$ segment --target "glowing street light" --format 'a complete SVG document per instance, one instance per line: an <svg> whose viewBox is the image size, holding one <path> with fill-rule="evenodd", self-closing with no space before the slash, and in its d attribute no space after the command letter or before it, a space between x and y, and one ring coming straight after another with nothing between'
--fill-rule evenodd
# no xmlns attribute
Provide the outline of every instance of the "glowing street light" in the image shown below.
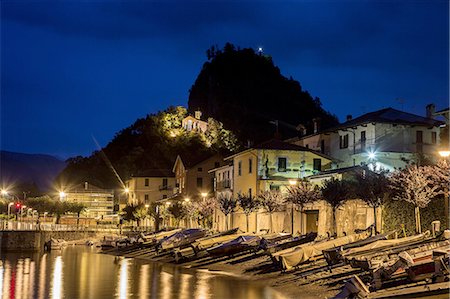
<svg viewBox="0 0 450 299"><path fill-rule="evenodd" d="M3 188L0 192L2 196L7 196L8 195L8 191L7 191L4 189Z"/></svg>
<svg viewBox="0 0 450 299"><path fill-rule="evenodd" d="M129 188L125 188L124 191L124 192L128 194L129 192Z"/></svg>
<svg viewBox="0 0 450 299"><path fill-rule="evenodd" d="M189 202L190 200L190 198L186 198L188 197L184 198L185 203L186 202Z"/></svg>
<svg viewBox="0 0 450 299"><path fill-rule="evenodd" d="M66 196L66 193L64 191L60 191L59 194L60 199L62 202L63 198L67 197Z"/></svg>
<svg viewBox="0 0 450 299"><path fill-rule="evenodd" d="M289 185L293 186L297 184L297 181L295 180L289 180Z"/></svg>
<svg viewBox="0 0 450 299"><path fill-rule="evenodd" d="M368 157L370 160L374 160L376 157L376 153L375 151L372 151L368 152Z"/></svg>
<svg viewBox="0 0 450 299"><path fill-rule="evenodd" d="M149 208L149 204L145 204L145 208L148 209Z"/></svg>
<svg viewBox="0 0 450 299"><path fill-rule="evenodd" d="M201 195L204 200L207 196L209 194L206 192L202 192Z"/></svg>
<svg viewBox="0 0 450 299"><path fill-rule="evenodd" d="M444 158L446 158L450 156L450 151L442 150L444 151L439 151L439 155Z"/></svg>

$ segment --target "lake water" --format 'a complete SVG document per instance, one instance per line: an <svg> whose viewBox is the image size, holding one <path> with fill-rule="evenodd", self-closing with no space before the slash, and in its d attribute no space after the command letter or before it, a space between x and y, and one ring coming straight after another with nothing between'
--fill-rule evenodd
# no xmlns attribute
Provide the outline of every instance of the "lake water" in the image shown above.
<svg viewBox="0 0 450 299"><path fill-rule="evenodd" d="M249 299L269 298L280 299L285 297L268 287L230 276L226 276L207 271L181 268L173 265L154 263L140 260L116 257L98 253L98 249L81 246L70 246L60 251L56 251L49 253L0 253L0 298L4 299L53 298L96 298L156 298L167 299L171 298L184 299L194 298L199 299L217 298L232 299L244 298Z"/></svg>

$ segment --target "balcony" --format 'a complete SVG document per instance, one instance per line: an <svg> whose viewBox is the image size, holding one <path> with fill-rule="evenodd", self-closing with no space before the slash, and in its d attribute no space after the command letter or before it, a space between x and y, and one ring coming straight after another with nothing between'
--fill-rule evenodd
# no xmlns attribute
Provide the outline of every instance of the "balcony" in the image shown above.
<svg viewBox="0 0 450 299"><path fill-rule="evenodd" d="M159 187L159 191L160 191L168 190L166 191L171 190L175 187L168 185L160 185Z"/></svg>
<svg viewBox="0 0 450 299"><path fill-rule="evenodd" d="M231 187L231 180L229 179L225 179L227 180L224 180L217 182L217 190L219 191L225 189L230 189Z"/></svg>

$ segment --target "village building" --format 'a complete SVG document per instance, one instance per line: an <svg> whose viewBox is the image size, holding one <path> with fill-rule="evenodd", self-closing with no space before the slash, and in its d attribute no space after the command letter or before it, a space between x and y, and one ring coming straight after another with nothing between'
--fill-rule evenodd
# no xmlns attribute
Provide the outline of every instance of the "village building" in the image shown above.
<svg viewBox="0 0 450 299"><path fill-rule="evenodd" d="M186 116L182 121L182 128L183 128L188 132L194 131L195 132L206 132L206 131L208 127L208 123L205 121L201 120L202 112L198 110L194 112L194 116L190 115Z"/></svg>
<svg viewBox="0 0 450 299"><path fill-rule="evenodd" d="M101 218L102 216L113 215L114 199L114 194L113 190L105 189L100 188L91 184L87 182L84 182L61 192L60 196L62 201L73 203L79 203L85 206L86 208L84 215L89 218Z"/></svg>
<svg viewBox="0 0 450 299"><path fill-rule="evenodd" d="M231 162L233 166L216 170L215 178L218 178L220 172L232 170L231 180L233 180L232 187L228 192L232 192L234 200L241 194L252 196L257 196L260 192L268 190L278 190L284 193L289 185L294 184L298 180L331 168L332 158L326 155L304 147L274 139L248 149L226 158L225 160ZM269 229L269 214L262 209L252 214L249 220L249 227L251 231L258 231L262 229ZM291 230L291 214L282 211L273 214L273 221L274 231L286 231ZM246 229L246 216L242 211L238 210L233 215L231 221L232 227L238 227L245 231ZM224 219L218 219L222 223Z"/></svg>
<svg viewBox="0 0 450 299"><path fill-rule="evenodd" d="M387 108L365 114L354 119L348 114L346 122L332 128L321 130L317 129L312 134L289 140L289 142L315 150L328 155L336 159L336 165L332 168L340 168L361 165L369 165L374 169L384 169L391 170L402 168L409 163L417 160L419 155L429 158L435 158L440 141L439 139L440 127L444 123L433 118L434 105L427 105L427 117L416 115L391 108Z"/></svg>
<svg viewBox="0 0 450 299"><path fill-rule="evenodd" d="M210 173L208 171L214 168L218 168L224 164L223 158L221 154L200 154L192 153L188 154L187 153L178 155L175 162L172 170L175 176L176 188L174 193L174 197L180 197L194 199L209 196L213 196L214 176Z"/></svg>
<svg viewBox="0 0 450 299"><path fill-rule="evenodd" d="M233 199L233 186L234 181L233 176L233 164L229 164L216 168L212 169L208 171L214 175L214 189L215 197L218 199L222 197ZM217 209L214 215L213 228L217 230L222 230L229 229L228 224L230 221L230 215L226 216Z"/></svg>
<svg viewBox="0 0 450 299"><path fill-rule="evenodd" d="M175 178L173 173L168 169L148 169L150 170L143 171L138 174L134 175L125 183L128 193L128 197L127 204L142 204L147 205L153 202L170 197L174 194L175 184Z"/></svg>

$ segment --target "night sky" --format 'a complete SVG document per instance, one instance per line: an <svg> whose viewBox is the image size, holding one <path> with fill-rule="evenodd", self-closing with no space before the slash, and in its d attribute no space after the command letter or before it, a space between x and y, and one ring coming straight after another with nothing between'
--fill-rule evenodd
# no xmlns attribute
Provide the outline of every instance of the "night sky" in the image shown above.
<svg viewBox="0 0 450 299"><path fill-rule="evenodd" d="M325 109L337 115L342 122L347 114L355 116L390 106L424 116L426 104L434 102L438 110L448 107L449 91L449 31L449 1L291 1L287 2L269 1L166 1L162 2L74 1L67 2L25 1L2 1L1 7L1 149L29 153L46 153L65 158L76 155L88 155L96 148L92 135L104 146L120 130L130 125L138 118L173 105L187 105L188 92L206 59L206 50L212 45L222 46L228 41L240 47L263 48L286 77L291 76L313 95L320 98Z"/></svg>

